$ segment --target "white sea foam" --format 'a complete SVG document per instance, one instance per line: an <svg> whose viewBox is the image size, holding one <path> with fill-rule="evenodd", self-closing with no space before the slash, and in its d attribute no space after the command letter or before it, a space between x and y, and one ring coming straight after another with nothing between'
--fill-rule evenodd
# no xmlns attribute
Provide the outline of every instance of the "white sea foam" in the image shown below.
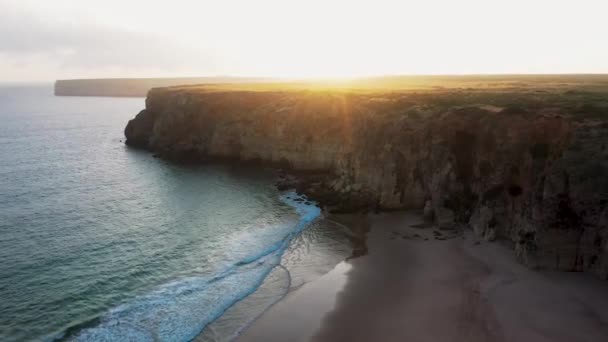
<svg viewBox="0 0 608 342"><path fill-rule="evenodd" d="M320 209L313 203L304 201L292 191L281 196L281 200L295 209L300 218L296 224L282 229L275 230L276 234L272 236L266 232L263 236L267 243L265 249L248 251L245 257L216 274L202 277L190 277L176 280L111 310L98 319L98 323L91 327L85 328L69 339L75 341L117 341L121 340L138 341L188 341L193 339L209 324L235 303L252 293L260 286L268 274L280 263L281 257L291 240L320 215ZM245 243L242 248L249 248Z"/></svg>

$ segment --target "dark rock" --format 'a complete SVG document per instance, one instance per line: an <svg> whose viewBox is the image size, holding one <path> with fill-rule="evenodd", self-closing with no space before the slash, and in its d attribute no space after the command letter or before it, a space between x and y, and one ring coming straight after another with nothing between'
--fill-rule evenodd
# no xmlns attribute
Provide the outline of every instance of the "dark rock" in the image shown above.
<svg viewBox="0 0 608 342"><path fill-rule="evenodd" d="M422 229L433 227L436 226L433 223L429 222L424 222L426 223L414 224L410 225L411 228Z"/></svg>

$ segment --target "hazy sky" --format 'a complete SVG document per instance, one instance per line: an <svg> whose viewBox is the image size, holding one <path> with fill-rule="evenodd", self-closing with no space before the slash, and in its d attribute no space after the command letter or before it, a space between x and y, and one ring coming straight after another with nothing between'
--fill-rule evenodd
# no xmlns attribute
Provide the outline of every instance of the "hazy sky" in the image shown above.
<svg viewBox="0 0 608 342"><path fill-rule="evenodd" d="M215 75L311 77L393 74L500 73L608 73L608 0L317 0L161 0L157 1L115 0L0 0L0 81L34 81L61 78L106 77L198 76Z"/></svg>

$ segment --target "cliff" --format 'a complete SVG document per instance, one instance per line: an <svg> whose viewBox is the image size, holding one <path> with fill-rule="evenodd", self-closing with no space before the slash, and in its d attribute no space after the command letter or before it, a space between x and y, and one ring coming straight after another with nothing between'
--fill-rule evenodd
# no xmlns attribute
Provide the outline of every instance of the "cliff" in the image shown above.
<svg viewBox="0 0 608 342"><path fill-rule="evenodd" d="M444 230L467 224L482 238L511 241L518 260L533 267L570 271L587 271L608 279L608 149L608 116L605 93L578 89L456 89L425 91L365 91L348 89L310 90L285 88L251 89L176 88L151 89L146 100L146 108L127 124L125 134L129 145L146 148L165 158L202 160L212 158L267 162L321 175L301 186L304 192L338 208L422 209Z"/></svg>

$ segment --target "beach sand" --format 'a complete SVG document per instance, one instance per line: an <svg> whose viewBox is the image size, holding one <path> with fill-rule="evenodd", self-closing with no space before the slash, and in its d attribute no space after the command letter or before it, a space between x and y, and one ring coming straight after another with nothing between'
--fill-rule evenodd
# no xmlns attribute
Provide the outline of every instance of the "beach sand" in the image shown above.
<svg viewBox="0 0 608 342"><path fill-rule="evenodd" d="M470 234L458 235L425 226L419 213L406 212L371 215L344 216L337 218L360 230L362 226L369 227L366 240L366 248L359 246L353 254L361 256L348 259L320 278L301 287L276 304L241 334L237 341L465 341L608 341L608 283L584 274L533 271L516 262L512 251L501 244L480 241Z"/></svg>

